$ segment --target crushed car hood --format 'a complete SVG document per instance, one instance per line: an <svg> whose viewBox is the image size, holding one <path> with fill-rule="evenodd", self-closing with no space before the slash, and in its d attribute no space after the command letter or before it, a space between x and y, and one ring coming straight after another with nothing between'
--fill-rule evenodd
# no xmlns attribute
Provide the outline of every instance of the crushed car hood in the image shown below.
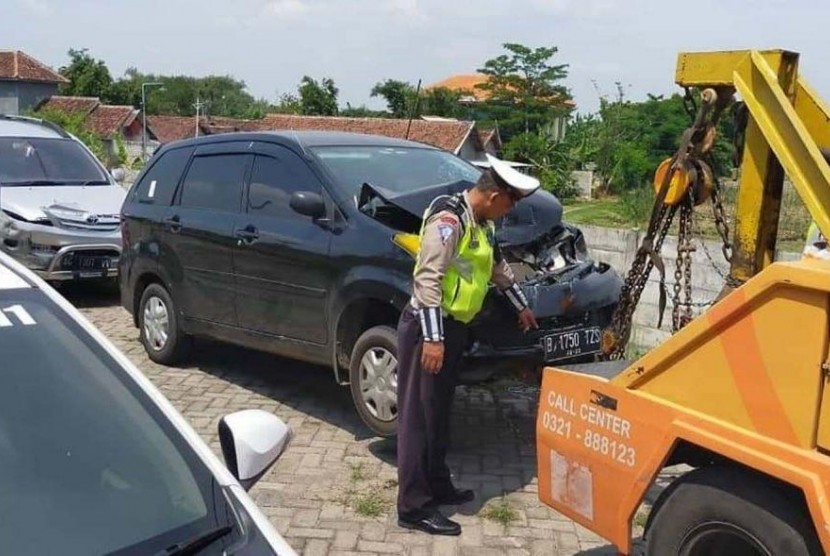
<svg viewBox="0 0 830 556"><path fill-rule="evenodd" d="M498 242L506 247L526 244L539 238L561 224L563 208L557 197L546 191L540 190L529 197L517 203L507 215L495 223ZM439 195L450 195L464 191L473 185L471 182L461 181L422 188L413 191L400 193L391 191L378 186L366 183L361 189L358 206L363 207L374 198L379 198L388 204L403 210L411 216L420 220L430 203Z"/></svg>
<svg viewBox="0 0 830 556"><path fill-rule="evenodd" d="M60 207L102 216L118 215L127 192L120 185L95 185L93 186L10 186L0 187L0 208L13 213L29 221L36 221L48 217L44 210L50 207Z"/></svg>

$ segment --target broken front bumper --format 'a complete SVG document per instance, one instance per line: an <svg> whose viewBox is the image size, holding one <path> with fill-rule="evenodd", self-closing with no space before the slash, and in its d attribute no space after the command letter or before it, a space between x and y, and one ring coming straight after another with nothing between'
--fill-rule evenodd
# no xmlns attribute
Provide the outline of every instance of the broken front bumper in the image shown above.
<svg viewBox="0 0 830 556"><path fill-rule="evenodd" d="M0 217L0 249L32 270L45 280L56 281L116 277L118 272L117 266L121 251L121 237L119 229L105 232L89 232L31 223Z"/></svg>
<svg viewBox="0 0 830 556"><path fill-rule="evenodd" d="M557 359L547 357L543 342L553 335L572 331L601 330L609 325L622 288L622 281L617 273L607 265L588 262L579 265L556 280L543 278L527 281L521 285L539 325L539 329L525 333L518 328L516 315L507 301L495 291L490 295L484 309L472 325L471 344L466 354L466 359L529 359L538 363L549 363L582 358L585 354L568 355L567 351Z"/></svg>

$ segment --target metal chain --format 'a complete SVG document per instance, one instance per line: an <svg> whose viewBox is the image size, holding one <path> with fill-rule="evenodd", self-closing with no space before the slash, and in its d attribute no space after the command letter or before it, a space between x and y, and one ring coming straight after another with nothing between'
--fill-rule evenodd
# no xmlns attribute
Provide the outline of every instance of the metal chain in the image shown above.
<svg viewBox="0 0 830 556"><path fill-rule="evenodd" d="M684 327L693 319L689 305L692 303L692 253L696 250L692 244L692 228L694 212L694 202L690 194L690 196L687 203L682 206L680 223L682 240L682 246L679 247L679 254L681 254L684 260L684 287L685 307L680 315L679 320L674 332ZM691 187L690 192L694 190Z"/></svg>
<svg viewBox="0 0 830 556"><path fill-rule="evenodd" d="M630 335L634 312L656 261L663 263L659 254L678 208L681 212L678 239L678 253L676 262L672 318L673 331L677 331L692 320L692 259L691 254L695 249L692 244L694 201L692 197L696 184L691 185L689 196L679 205L666 206L663 202L672 172L667 172L660 191L656 198L647 232L622 286L620 300L612 316L612 321L603 338L604 359L620 359L623 355ZM684 133L681 144L671 162L672 166L681 160L688 164L689 149L705 127L707 118L714 112L710 125L715 125L720 115L720 107L715 105L716 94L708 90L703 92L703 100L700 106L696 104L690 90L685 88L684 107L693 120L692 126ZM720 198L720 182L715 180L712 199L716 225L723 242L723 252L727 260L731 260L731 246L728 241L729 232ZM663 290L661 290L661 309L665 308L663 304ZM665 287L664 276L661 276L661 288ZM704 179L703 175L697 175L695 179ZM681 300L681 288L685 299Z"/></svg>
<svg viewBox="0 0 830 556"><path fill-rule="evenodd" d="M727 262L731 262L732 254L732 245L729 239L729 224L723 207L721 194L723 190L723 186L719 177L720 173L716 167L715 162L713 157L709 156L707 161L710 167L713 171L714 177L712 191L710 196L712 203L713 214L716 228L722 240L722 252Z"/></svg>

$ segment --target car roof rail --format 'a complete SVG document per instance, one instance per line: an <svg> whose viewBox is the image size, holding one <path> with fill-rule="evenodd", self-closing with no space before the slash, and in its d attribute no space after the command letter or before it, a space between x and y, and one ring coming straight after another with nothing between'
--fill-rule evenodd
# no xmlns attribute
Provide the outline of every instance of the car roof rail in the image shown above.
<svg viewBox="0 0 830 556"><path fill-rule="evenodd" d="M41 125L50 128L64 138L71 138L71 135L64 129L60 126L50 121L44 119L26 116L7 114L0 114L0 120L24 122Z"/></svg>

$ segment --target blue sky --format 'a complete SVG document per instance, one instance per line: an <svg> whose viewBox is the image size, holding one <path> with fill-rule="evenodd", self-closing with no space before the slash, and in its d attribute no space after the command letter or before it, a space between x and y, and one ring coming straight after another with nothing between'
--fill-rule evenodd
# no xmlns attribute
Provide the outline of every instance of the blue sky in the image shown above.
<svg viewBox="0 0 830 556"><path fill-rule="evenodd" d="M824 0L626 0L478 0L474 2L440 0L4 0L0 26L0 48L21 49L55 68L67 62L68 48L88 48L92 55L105 61L116 78L132 65L145 72L198 75L229 74L245 81L253 95L274 100L280 92L294 92L302 76L332 77L340 90L339 102L381 108L383 102L368 95L374 83L389 78L428 84L457 73L472 73L487 59L503 52L503 42L517 42L532 46L558 46L554 61L571 65L565 85L570 88L581 112L596 110L599 93L613 94L616 80L624 84L628 98L643 99L647 93L668 94L677 90L672 80L678 51L760 48L784 48L801 52L801 71L824 98L830 101L830 68L827 59L830 48L830 1Z"/></svg>

